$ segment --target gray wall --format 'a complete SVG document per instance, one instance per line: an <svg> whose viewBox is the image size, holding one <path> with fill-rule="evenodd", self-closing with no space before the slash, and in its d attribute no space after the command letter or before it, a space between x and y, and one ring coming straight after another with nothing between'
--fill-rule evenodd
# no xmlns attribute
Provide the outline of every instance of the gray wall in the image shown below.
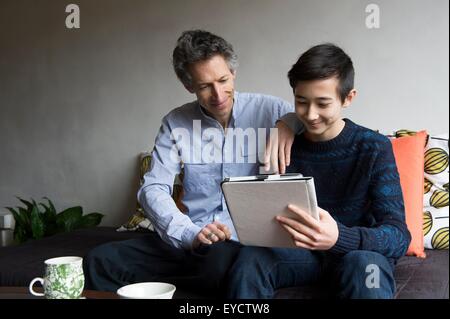
<svg viewBox="0 0 450 319"><path fill-rule="evenodd" d="M286 72L302 51L315 44L330 41L342 46L353 58L357 74L356 85L360 95L345 115L368 127L390 132L397 128L426 129L435 134L449 132L449 99L448 0L387 0L371 1L349 0L334 1L300 0L232 0L222 1L200 0L158 0L153 1L133 0L83 0L63 1L1 0L0 9L0 207L18 204L13 195L38 198L47 196L54 200L58 209L80 204L88 211L99 211L108 215L102 224L113 225L125 221L134 207L137 184L137 154L152 147L162 116L174 107L193 99L178 82L171 69L170 56L176 39L184 29L204 28L220 34L233 44L240 58L237 83L237 90L263 92L280 96L292 101L291 92L286 79ZM71 2L79 5L81 10L81 30L65 29L65 6ZM381 29L367 29L365 25L365 6L372 2L379 4L381 11Z"/></svg>

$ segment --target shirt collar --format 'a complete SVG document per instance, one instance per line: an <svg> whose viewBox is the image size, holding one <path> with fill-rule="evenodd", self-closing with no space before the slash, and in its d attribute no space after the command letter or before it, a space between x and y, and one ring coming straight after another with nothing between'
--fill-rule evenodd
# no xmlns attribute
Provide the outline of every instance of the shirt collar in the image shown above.
<svg viewBox="0 0 450 319"><path fill-rule="evenodd" d="M237 91L235 91L234 94L234 101L232 113L232 117L235 123L236 123L236 119L238 119L240 114L241 114L242 108L242 106L240 102L240 97L239 99L240 93Z"/></svg>

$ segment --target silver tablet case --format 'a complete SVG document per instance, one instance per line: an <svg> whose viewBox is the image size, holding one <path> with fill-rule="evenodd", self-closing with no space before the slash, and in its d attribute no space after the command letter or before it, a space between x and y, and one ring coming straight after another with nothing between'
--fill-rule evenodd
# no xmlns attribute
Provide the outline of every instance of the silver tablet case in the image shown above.
<svg viewBox="0 0 450 319"><path fill-rule="evenodd" d="M318 220L317 202L313 177L296 180L273 181L258 181L226 182L222 183L222 189L227 203L228 209L234 224L239 239L242 244L246 245L270 247L295 247L290 236L284 228L275 219L276 214L295 218L295 214L291 213L287 208L287 204L295 204Z"/></svg>

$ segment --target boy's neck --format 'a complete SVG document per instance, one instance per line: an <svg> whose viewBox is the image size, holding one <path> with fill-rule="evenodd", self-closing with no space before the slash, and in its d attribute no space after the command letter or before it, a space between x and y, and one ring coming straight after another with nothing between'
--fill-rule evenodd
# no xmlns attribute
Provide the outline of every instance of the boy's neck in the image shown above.
<svg viewBox="0 0 450 319"><path fill-rule="evenodd" d="M320 134L312 134L306 130L305 134L305 138L310 141L313 142L326 142L331 140L335 138L341 133L345 126L345 122L342 117L334 122L332 126L328 127L327 130Z"/></svg>

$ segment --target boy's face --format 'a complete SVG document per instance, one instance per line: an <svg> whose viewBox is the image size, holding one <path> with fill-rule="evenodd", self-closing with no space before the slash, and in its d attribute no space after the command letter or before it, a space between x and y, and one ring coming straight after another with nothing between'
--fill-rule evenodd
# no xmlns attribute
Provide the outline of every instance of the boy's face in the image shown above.
<svg viewBox="0 0 450 319"><path fill-rule="evenodd" d="M295 100L295 108L297 116L304 125L306 130L305 136L312 141L327 141L336 137L342 130L345 125L341 115L343 109L349 106L356 93L354 89L350 91L343 104L338 93L338 87L339 81L337 77L330 77L332 78L298 82L294 90Z"/></svg>

